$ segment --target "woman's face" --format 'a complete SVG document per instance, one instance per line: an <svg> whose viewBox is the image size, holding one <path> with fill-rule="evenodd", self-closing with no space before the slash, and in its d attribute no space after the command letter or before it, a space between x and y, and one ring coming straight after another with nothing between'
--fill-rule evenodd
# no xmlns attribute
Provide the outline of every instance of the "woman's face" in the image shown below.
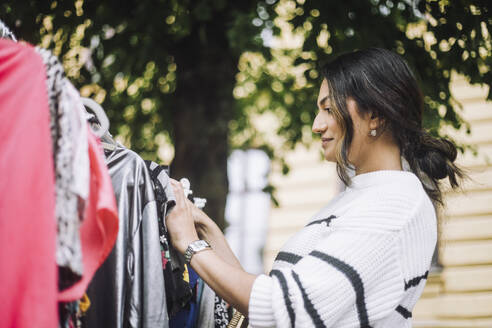
<svg viewBox="0 0 492 328"><path fill-rule="evenodd" d="M324 157L327 161L336 162L336 157L337 145L342 139L343 135L342 128L336 119L332 109L332 105L330 101L328 83L324 79L320 89L317 103L319 111L313 123L312 128L313 133L320 134L322 142L322 147L324 151ZM363 162L370 149L370 139L369 135L371 122L370 115L359 115L356 102L350 98L347 101L347 107L353 123L353 136L351 144L348 151L348 159L350 163L356 167Z"/></svg>

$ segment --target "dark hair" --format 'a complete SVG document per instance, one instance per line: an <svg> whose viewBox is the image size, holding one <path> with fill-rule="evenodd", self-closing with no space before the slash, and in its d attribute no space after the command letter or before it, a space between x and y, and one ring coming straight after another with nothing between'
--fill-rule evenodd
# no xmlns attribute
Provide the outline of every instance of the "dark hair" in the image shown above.
<svg viewBox="0 0 492 328"><path fill-rule="evenodd" d="M391 51L379 48L371 48L343 54L322 67L322 75L327 81L333 106L332 111L342 130L343 136L337 146L337 171L340 178L346 185L350 185L350 178L346 172L349 165L347 153L353 137L353 124L347 108L347 98L353 99L357 104L359 113L371 112L384 120L384 129L391 132L399 147L402 155L408 162L411 169L421 180L428 195L435 202L442 203L441 189L438 180L448 177L452 188L458 187L458 179L463 178L463 172L454 163L457 156L457 150L454 144L448 140L431 136L422 126L423 102L423 97L416 80L409 67L402 57Z"/></svg>

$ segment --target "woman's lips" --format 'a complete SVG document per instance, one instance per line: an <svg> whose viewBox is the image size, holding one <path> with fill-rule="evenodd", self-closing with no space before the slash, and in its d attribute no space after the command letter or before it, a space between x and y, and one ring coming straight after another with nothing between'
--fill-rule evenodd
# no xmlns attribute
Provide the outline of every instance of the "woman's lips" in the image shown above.
<svg viewBox="0 0 492 328"><path fill-rule="evenodd" d="M326 147L326 146L329 142L333 140L333 138L321 138L322 142L322 146L325 147Z"/></svg>

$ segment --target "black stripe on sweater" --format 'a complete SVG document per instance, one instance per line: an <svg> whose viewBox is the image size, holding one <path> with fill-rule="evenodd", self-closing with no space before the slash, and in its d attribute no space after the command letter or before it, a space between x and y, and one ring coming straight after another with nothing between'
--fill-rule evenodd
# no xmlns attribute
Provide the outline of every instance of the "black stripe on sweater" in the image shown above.
<svg viewBox="0 0 492 328"><path fill-rule="evenodd" d="M306 225L306 227L309 226L316 224L320 224L324 222L326 222L327 227L328 227L331 221L331 220L336 218L336 216L332 215L327 218L316 220L311 222Z"/></svg>
<svg viewBox="0 0 492 328"><path fill-rule="evenodd" d="M302 257L296 254L288 252L279 252L275 259L275 261L281 260L292 264L296 264L300 259L301 261Z"/></svg>
<svg viewBox="0 0 492 328"><path fill-rule="evenodd" d="M361 278L357 271L353 267L346 263L336 258L324 253L317 251L313 251L309 254L326 262L345 275L351 283L355 292L356 298L356 305L361 328L370 328L365 300L365 295L363 283Z"/></svg>
<svg viewBox="0 0 492 328"><path fill-rule="evenodd" d="M282 272L278 270L273 270L270 272L270 276L275 276L278 278L282 291L284 300L287 310L291 323L291 327L294 327L295 323L295 313L292 306L292 303L289 297L288 293L288 289L287 282Z"/></svg>
<svg viewBox="0 0 492 328"><path fill-rule="evenodd" d="M405 282L405 290L409 289L409 288L417 286L420 282L422 280L427 279L429 271L426 271L423 275L415 277L411 279L407 282Z"/></svg>
<svg viewBox="0 0 492 328"><path fill-rule="evenodd" d="M309 298L305 290L302 285L298 275L293 271L291 273L301 292L305 309L311 318L316 328L317 327L326 327L321 318L319 314L315 308L313 304Z"/></svg>
<svg viewBox="0 0 492 328"><path fill-rule="evenodd" d="M395 310L400 314L406 319L410 318L412 317L412 313L407 309L400 305L399 304Z"/></svg>

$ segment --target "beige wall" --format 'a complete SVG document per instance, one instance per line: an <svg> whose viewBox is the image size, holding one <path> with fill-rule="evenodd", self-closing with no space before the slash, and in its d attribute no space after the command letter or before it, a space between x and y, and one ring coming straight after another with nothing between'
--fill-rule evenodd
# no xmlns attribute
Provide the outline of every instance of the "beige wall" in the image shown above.
<svg viewBox="0 0 492 328"><path fill-rule="evenodd" d="M430 276L424 294L414 310L414 327L438 328L443 327L492 327L492 103L484 102L488 90L478 87L470 87L463 78L455 78L452 87L453 94L463 106L462 116L471 124L472 134L451 133L458 140L475 146L479 156L475 156L470 152L460 155L458 161L467 169L472 180L465 183L463 192L447 192L445 197L447 204L441 238L440 259L443 266L443 271ZM269 221L269 232L264 252L265 260L265 270L268 272L276 254L285 241L296 231L302 228L308 219L329 201L336 193L339 185L333 164L323 162L320 153L320 144L314 143L310 149L300 146L286 156L292 170L288 176L283 176L278 172L274 171L271 176L271 181L277 188L277 197L281 207L272 209Z"/></svg>
<svg viewBox="0 0 492 328"><path fill-rule="evenodd" d="M488 88L472 87L462 78L456 77L452 85L453 94L463 106L462 116L470 123L472 133L468 136L464 133L452 133L456 140L474 146L479 153L475 157L471 151L459 156L458 161L468 172L471 179L464 184L462 191L446 193L446 206L441 235L440 258L443 269L442 273L433 276L429 281L423 296L417 305L414 314L416 321L415 327L492 327L492 156L492 103L485 101Z"/></svg>

